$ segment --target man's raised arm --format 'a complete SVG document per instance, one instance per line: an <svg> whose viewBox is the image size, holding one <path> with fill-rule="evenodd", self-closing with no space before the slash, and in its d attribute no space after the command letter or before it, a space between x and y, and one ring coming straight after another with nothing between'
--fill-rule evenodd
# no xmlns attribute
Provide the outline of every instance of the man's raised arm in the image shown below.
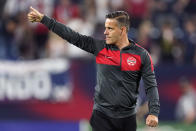
<svg viewBox="0 0 196 131"><path fill-rule="evenodd" d="M30 11L27 16L28 16L28 20L31 22L40 22L46 26L47 26L49 30L51 30L62 38L66 40L70 43L86 51L95 55L102 49L104 45L104 41L102 40L98 40L91 37L80 34L76 32L70 28L58 22L54 19L50 18L43 14L38 11L32 7L30 7Z"/></svg>

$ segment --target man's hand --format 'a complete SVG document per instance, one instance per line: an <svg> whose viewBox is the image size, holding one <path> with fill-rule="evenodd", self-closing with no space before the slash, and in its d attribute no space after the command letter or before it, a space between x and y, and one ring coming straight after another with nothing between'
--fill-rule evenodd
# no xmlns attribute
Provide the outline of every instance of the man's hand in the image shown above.
<svg viewBox="0 0 196 131"><path fill-rule="evenodd" d="M158 117L154 115L148 115L148 117L146 119L146 125L150 126L151 127L156 127L158 124Z"/></svg>
<svg viewBox="0 0 196 131"><path fill-rule="evenodd" d="M31 22L40 22L42 19L44 15L44 14L41 13L35 9L31 7L30 8L30 12L28 14L28 20Z"/></svg>

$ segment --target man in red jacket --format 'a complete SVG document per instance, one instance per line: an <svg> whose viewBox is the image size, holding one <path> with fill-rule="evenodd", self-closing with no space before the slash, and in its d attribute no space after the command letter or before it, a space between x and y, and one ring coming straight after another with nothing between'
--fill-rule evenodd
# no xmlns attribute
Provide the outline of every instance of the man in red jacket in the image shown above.
<svg viewBox="0 0 196 131"><path fill-rule="evenodd" d="M146 120L146 124L151 127L154 127L158 125L158 116L160 109L159 97L157 87L152 61L150 56L147 51L143 48L139 46L133 41L129 40L127 35L129 28L129 17L127 13L123 11L118 11L110 13L106 15L105 28L105 32L106 40L101 40L95 39L91 37L80 34L74 31L68 27L58 22L54 19L52 19L32 8L28 16L29 21L34 22L40 22L46 26L55 33L64 39L78 47L96 56L97 72L97 84L95 90L93 112L90 122L93 129L93 131L136 131L137 124L136 123L136 110L135 110L138 92L139 83L142 77L145 86L145 90L149 101L149 114Z"/></svg>

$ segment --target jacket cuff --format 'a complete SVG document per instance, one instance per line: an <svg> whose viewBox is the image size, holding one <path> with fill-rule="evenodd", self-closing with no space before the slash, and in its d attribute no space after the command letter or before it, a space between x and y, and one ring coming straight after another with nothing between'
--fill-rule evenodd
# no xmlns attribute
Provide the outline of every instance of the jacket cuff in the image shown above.
<svg viewBox="0 0 196 131"><path fill-rule="evenodd" d="M153 115L157 117L159 116L159 113L149 113L149 115Z"/></svg>
<svg viewBox="0 0 196 131"><path fill-rule="evenodd" d="M39 22L47 26L48 28L50 23L51 18L45 15L44 15L41 21Z"/></svg>

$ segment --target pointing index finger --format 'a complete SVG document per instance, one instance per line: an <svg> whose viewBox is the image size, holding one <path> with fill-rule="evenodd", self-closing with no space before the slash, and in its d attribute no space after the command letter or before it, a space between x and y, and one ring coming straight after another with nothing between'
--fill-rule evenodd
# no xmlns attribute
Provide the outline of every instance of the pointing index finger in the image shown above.
<svg viewBox="0 0 196 131"><path fill-rule="evenodd" d="M31 11L37 12L36 8L35 10L32 6L30 7Z"/></svg>

